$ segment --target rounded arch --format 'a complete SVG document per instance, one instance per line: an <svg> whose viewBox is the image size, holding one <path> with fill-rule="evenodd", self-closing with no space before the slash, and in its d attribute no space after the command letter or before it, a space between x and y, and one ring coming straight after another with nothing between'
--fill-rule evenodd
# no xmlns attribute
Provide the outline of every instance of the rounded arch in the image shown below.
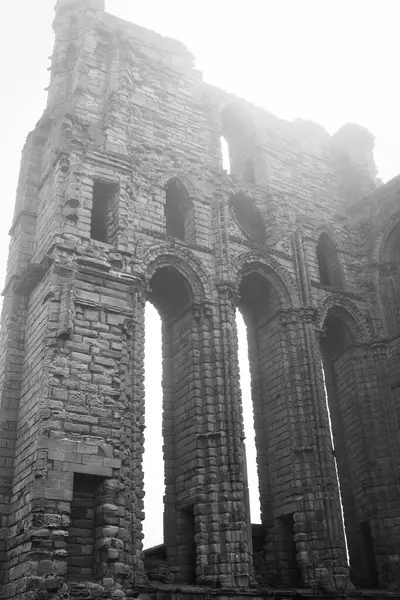
<svg viewBox="0 0 400 600"><path fill-rule="evenodd" d="M324 230L322 230L319 235L315 249L317 263L319 271L320 282L325 285L336 287L343 287L344 277L341 262L339 259L338 248L334 240L329 233Z"/></svg>
<svg viewBox="0 0 400 600"><path fill-rule="evenodd" d="M343 242L340 238L328 223L324 222L318 225L313 229L311 237L317 242L322 234L327 234L335 245L336 249L340 252L342 252L345 250Z"/></svg>
<svg viewBox="0 0 400 600"><path fill-rule="evenodd" d="M334 316L340 319L350 331L354 341L361 341L371 338L371 333L367 318L357 306L348 300L329 297L327 297L318 310L316 324L317 329L324 330L329 316Z"/></svg>
<svg viewBox="0 0 400 600"><path fill-rule="evenodd" d="M284 271L277 261L270 257L266 257L251 251L242 253L232 261L231 266L233 278L238 288L244 274L248 274L252 272L257 272L268 280L274 288L279 297L282 308L288 309L299 305L297 291L297 287L295 282L288 273Z"/></svg>
<svg viewBox="0 0 400 600"><path fill-rule="evenodd" d="M170 182L177 181L182 188L183 192L188 199L196 196L198 191L196 187L186 173L180 170L171 169L161 174L158 180L158 185L161 189L165 190Z"/></svg>
<svg viewBox="0 0 400 600"><path fill-rule="evenodd" d="M210 278L200 260L189 251L183 253L172 248L167 250L162 246L152 247L143 257L142 264L142 276L148 285L157 270L167 267L176 269L189 283L193 294L193 299L196 303L211 299L211 291L209 285Z"/></svg>

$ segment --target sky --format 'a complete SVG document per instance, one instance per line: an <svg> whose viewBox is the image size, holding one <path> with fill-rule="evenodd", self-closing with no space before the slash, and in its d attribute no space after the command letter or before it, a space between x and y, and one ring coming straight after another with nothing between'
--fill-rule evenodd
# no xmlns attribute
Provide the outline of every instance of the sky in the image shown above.
<svg viewBox="0 0 400 600"><path fill-rule="evenodd" d="M298 117L319 122L331 134L346 122L356 122L368 128L376 137L375 157L380 176L385 182L400 173L400 81L398 75L400 4L399 0L246 0L205 0L197 2L186 0L106 0L106 11L184 42L196 57L196 67L201 70L206 81L246 99L285 119L291 120ZM48 68L53 42L52 24L55 0L2 0L0 8L1 34L0 38L1 106L3 118L0 152L2 171L3 206L0 224L0 280L4 282L9 230L11 223L22 147L27 133L34 128L44 109L49 78ZM159 524L147 518L146 546L159 542ZM149 308L148 337L157 346L158 323L155 314ZM147 395L154 399L153 414L160 412L155 407L160 395L155 386ZM242 378L247 386L246 365L241 361ZM244 349L244 331L239 338Z"/></svg>

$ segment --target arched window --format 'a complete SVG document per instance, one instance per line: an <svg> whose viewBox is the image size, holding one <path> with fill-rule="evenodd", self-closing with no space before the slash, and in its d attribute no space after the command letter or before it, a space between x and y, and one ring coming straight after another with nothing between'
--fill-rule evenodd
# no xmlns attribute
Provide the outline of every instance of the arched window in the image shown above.
<svg viewBox="0 0 400 600"><path fill-rule="evenodd" d="M342 274L337 249L333 241L328 234L324 232L319 237L316 249L317 259L319 270L320 280L322 284L335 287L343 287Z"/></svg>
<svg viewBox="0 0 400 600"><path fill-rule="evenodd" d="M229 203L238 222L246 234L259 244L264 244L266 236L264 220L254 201L246 195L239 193L232 196Z"/></svg>
<svg viewBox="0 0 400 600"><path fill-rule="evenodd" d="M177 581L181 583L192 584L196 583L196 564L197 558L195 536L199 533L193 504L179 506L178 501L190 487L195 488L194 480L197 474L193 470L192 458L196 450L197 438L189 432L196 430L196 415L197 407L201 401L201 387L182 383L184 380L190 382L196 378L197 369L198 351L192 332L194 325L193 306L193 294L188 280L176 269L170 266L158 268L150 281L150 290L149 301L158 310L162 323L162 426L165 486L163 528L164 545L145 550L145 566L151 579L155 563L162 564L163 560L168 560L168 564L178 568ZM151 528L145 527L149 540ZM148 375L152 379L156 370L152 370ZM148 404L152 402L152 397L145 397ZM147 415L151 407L145 410ZM181 459L176 460L177 453ZM154 470L150 476L155 476Z"/></svg>
<svg viewBox="0 0 400 600"><path fill-rule="evenodd" d="M294 526L294 515L290 510L278 516L273 516L278 507L273 500L279 497L282 474L279 453L276 449L287 445L288 431L281 425L290 421L289 410L286 402L281 400L285 397L285 376L282 372L283 365L287 363L286 346L281 343L282 329L279 313L281 306L280 297L272 284L255 265L244 272L239 286L240 298L239 309L246 325L248 345L248 358L250 366L251 393L254 423L261 516L261 525L252 524L253 563L257 581L264 585L271 582L271 576L280 586L301 586L301 574L298 565ZM253 507L257 506L254 500L257 482L251 481L250 493L253 487ZM254 478L254 473L249 468L249 475ZM248 425L246 434L250 435ZM243 410L247 406L243 402Z"/></svg>
<svg viewBox="0 0 400 600"><path fill-rule="evenodd" d="M378 578L375 557L375 552L370 523L367 518L368 510L364 507L368 497L362 493L362 479L365 475L367 465L362 432L358 422L362 421L360 402L357 380L362 374L359 358L354 344L359 334L357 325L347 312L340 308L330 310L325 323L325 335L321 341L321 346L328 410L336 459L350 563L353 582L360 587L378 587Z"/></svg>
<svg viewBox="0 0 400 600"><path fill-rule="evenodd" d="M195 238L195 231L194 208L192 203L189 199L185 188L178 178L170 180L166 188L166 199L164 212L166 221L166 235L191 243L193 243Z"/></svg>
<svg viewBox="0 0 400 600"><path fill-rule="evenodd" d="M255 160L257 152L255 128L251 118L245 110L238 106L229 106L222 112L222 137L226 142L228 148L230 172L245 183L252 184L256 182L255 164ZM221 144L224 159L224 154L225 144Z"/></svg>

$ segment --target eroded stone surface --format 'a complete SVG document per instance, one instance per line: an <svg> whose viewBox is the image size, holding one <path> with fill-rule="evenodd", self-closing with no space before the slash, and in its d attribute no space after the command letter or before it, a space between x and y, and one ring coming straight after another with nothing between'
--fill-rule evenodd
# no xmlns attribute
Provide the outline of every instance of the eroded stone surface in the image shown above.
<svg viewBox="0 0 400 600"><path fill-rule="evenodd" d="M377 186L372 136L358 125L346 125L332 138L318 125L304 121L286 122L203 82L183 44L105 14L103 0L58 0L54 26L56 36L47 109L24 146L11 238L1 329L0 424L0 582L5 600L122 598L140 595L157 599L207 594L294 597L287 589L303 588L305 597L322 593L359 595L355 588L381 588L371 598L398 597L400 544L399 461L400 344L400 179ZM144 390L144 305L150 299L163 318L165 505L164 546L142 553ZM242 309L248 329L262 518L259 528L249 525L235 319L236 307ZM347 566L334 454L338 462L351 565ZM230 144L231 175L222 170L220 135ZM336 448L333 452L325 399L323 361Z"/></svg>

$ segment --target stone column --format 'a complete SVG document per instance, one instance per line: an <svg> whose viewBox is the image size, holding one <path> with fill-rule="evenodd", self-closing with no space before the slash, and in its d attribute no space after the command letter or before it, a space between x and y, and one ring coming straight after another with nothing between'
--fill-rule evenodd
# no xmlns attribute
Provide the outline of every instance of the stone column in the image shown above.
<svg viewBox="0 0 400 600"><path fill-rule="evenodd" d="M316 310L310 307L299 310L304 348L300 394L299 401L302 406L303 415L301 420L307 443L300 453L308 456L303 465L304 483L308 492L305 496L304 508L306 516L306 528L309 538L308 566L304 565L305 581L313 585L342 590L348 586L349 573L347 564L345 543L340 504L340 499L330 431L323 374L322 360L319 345L319 332L315 330ZM321 542L324 538L324 560L321 556Z"/></svg>
<svg viewBox="0 0 400 600"><path fill-rule="evenodd" d="M218 317L214 320L213 343L215 350L214 390L214 401L218 403L218 412L220 420L221 434L219 452L220 496L223 501L219 503L219 513L221 548L219 575L220 584L230 587L249 587L254 581L251 551L251 540L250 517L248 510L248 495L243 441L244 437L239 379L236 328L236 290L233 284L221 284L218 288L219 304Z"/></svg>
<svg viewBox="0 0 400 600"><path fill-rule="evenodd" d="M296 430L295 454L299 472L301 493L299 497L300 514L294 516L295 524L295 536L298 563L301 568L304 583L312 587L319 587L342 590L348 586L349 580L344 533L341 516L340 501L329 423L319 339L320 332L315 330L316 309L312 303L311 288L302 232L300 226L293 235L293 247L301 306L300 311L293 311L287 322L290 365L291 393L294 399L293 403L295 419L298 424Z"/></svg>

